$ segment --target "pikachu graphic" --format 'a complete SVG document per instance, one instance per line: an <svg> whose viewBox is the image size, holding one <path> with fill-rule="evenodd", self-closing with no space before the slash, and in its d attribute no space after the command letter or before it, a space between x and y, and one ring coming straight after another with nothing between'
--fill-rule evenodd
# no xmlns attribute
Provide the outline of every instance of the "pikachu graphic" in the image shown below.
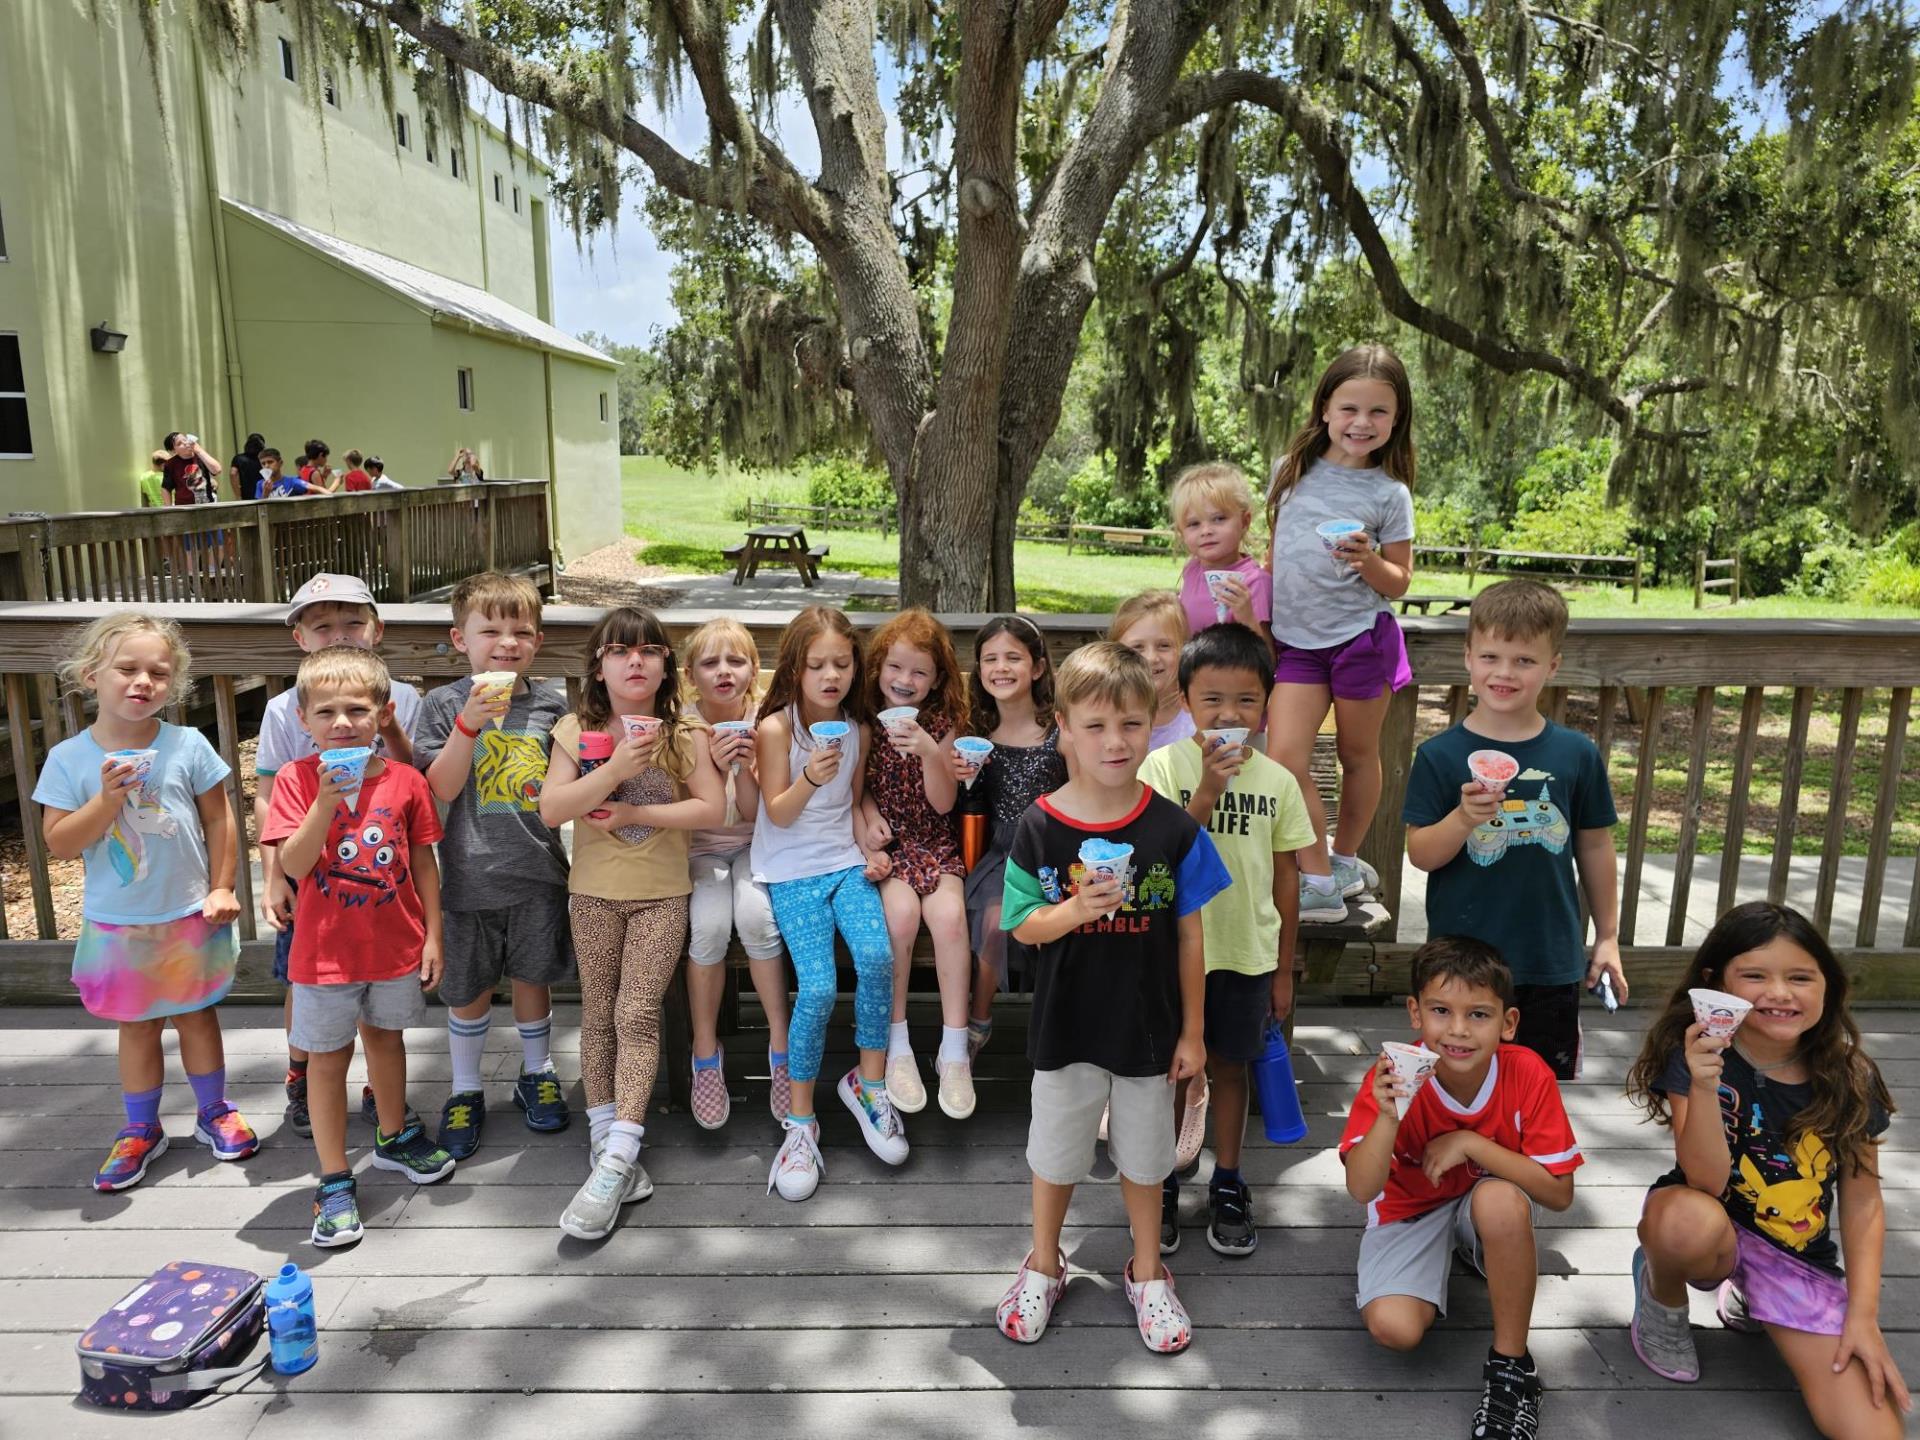
<svg viewBox="0 0 1920 1440"><path fill-rule="evenodd" d="M1756 1227L1768 1237L1793 1250L1801 1251L1826 1232L1828 1217L1824 1202L1825 1188L1834 1168L1832 1157L1824 1143L1810 1130L1800 1134L1790 1154L1775 1157L1793 1164L1795 1176L1770 1183L1748 1155L1740 1154L1732 1190L1753 1205Z"/></svg>

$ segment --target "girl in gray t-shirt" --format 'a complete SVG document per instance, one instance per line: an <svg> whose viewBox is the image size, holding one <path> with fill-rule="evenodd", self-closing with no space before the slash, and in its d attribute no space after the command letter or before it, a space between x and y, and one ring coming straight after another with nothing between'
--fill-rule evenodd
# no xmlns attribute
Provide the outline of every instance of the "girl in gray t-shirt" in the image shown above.
<svg viewBox="0 0 1920 1440"><path fill-rule="evenodd" d="M1273 468L1268 494L1276 671L1268 718L1269 754L1298 778L1319 835L1326 834L1325 811L1309 771L1313 742L1330 703L1334 709L1342 776L1338 826L1331 840L1331 877L1302 874L1302 919L1340 918L1344 899L1378 886L1378 875L1356 857L1377 809L1382 783L1378 738L1391 693L1412 681L1404 644L1390 605L1409 588L1414 527L1411 493L1415 467L1410 386L1402 362L1384 346L1368 345L1347 350L1330 365L1315 389L1311 416Z"/></svg>

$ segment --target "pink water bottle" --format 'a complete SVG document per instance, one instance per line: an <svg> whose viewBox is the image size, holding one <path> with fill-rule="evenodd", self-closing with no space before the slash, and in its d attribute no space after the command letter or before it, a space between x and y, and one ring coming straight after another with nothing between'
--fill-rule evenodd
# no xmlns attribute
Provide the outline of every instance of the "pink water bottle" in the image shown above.
<svg viewBox="0 0 1920 1440"><path fill-rule="evenodd" d="M578 764L580 773L585 775L611 758L614 748L613 738L602 732L584 732L580 735L578 748L579 756ZM602 808L588 812L591 818L604 819L609 812Z"/></svg>

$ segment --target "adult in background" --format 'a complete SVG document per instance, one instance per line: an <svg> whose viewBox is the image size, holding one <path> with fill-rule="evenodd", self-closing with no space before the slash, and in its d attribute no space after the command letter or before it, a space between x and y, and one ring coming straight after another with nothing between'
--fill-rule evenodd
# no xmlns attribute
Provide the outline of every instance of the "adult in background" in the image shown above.
<svg viewBox="0 0 1920 1440"><path fill-rule="evenodd" d="M184 432L170 432L165 442L169 455L163 467L162 486L172 504L212 503L217 498L211 483L222 471L222 466L201 445L197 436Z"/></svg>
<svg viewBox="0 0 1920 1440"><path fill-rule="evenodd" d="M258 498L261 492L262 467L259 458L265 448L264 436L256 432L248 435L242 452L234 456L229 463L234 496L239 500L250 500Z"/></svg>
<svg viewBox="0 0 1920 1440"><path fill-rule="evenodd" d="M459 484L483 483L486 477L475 452L470 449L463 447L457 450L449 468L448 475L451 482Z"/></svg>

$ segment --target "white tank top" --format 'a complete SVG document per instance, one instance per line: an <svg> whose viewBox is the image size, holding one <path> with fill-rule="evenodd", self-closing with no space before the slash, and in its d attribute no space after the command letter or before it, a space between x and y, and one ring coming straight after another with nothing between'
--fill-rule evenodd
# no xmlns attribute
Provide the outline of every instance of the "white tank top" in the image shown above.
<svg viewBox="0 0 1920 1440"><path fill-rule="evenodd" d="M859 726L850 721L840 766L832 781L815 789L797 818L785 828L769 820L764 795L754 825L751 852L752 879L769 884L830 874L866 863L856 842L853 821L852 785L861 763ZM785 713L792 732L789 755L791 781L807 785L800 773L814 746L794 707Z"/></svg>

